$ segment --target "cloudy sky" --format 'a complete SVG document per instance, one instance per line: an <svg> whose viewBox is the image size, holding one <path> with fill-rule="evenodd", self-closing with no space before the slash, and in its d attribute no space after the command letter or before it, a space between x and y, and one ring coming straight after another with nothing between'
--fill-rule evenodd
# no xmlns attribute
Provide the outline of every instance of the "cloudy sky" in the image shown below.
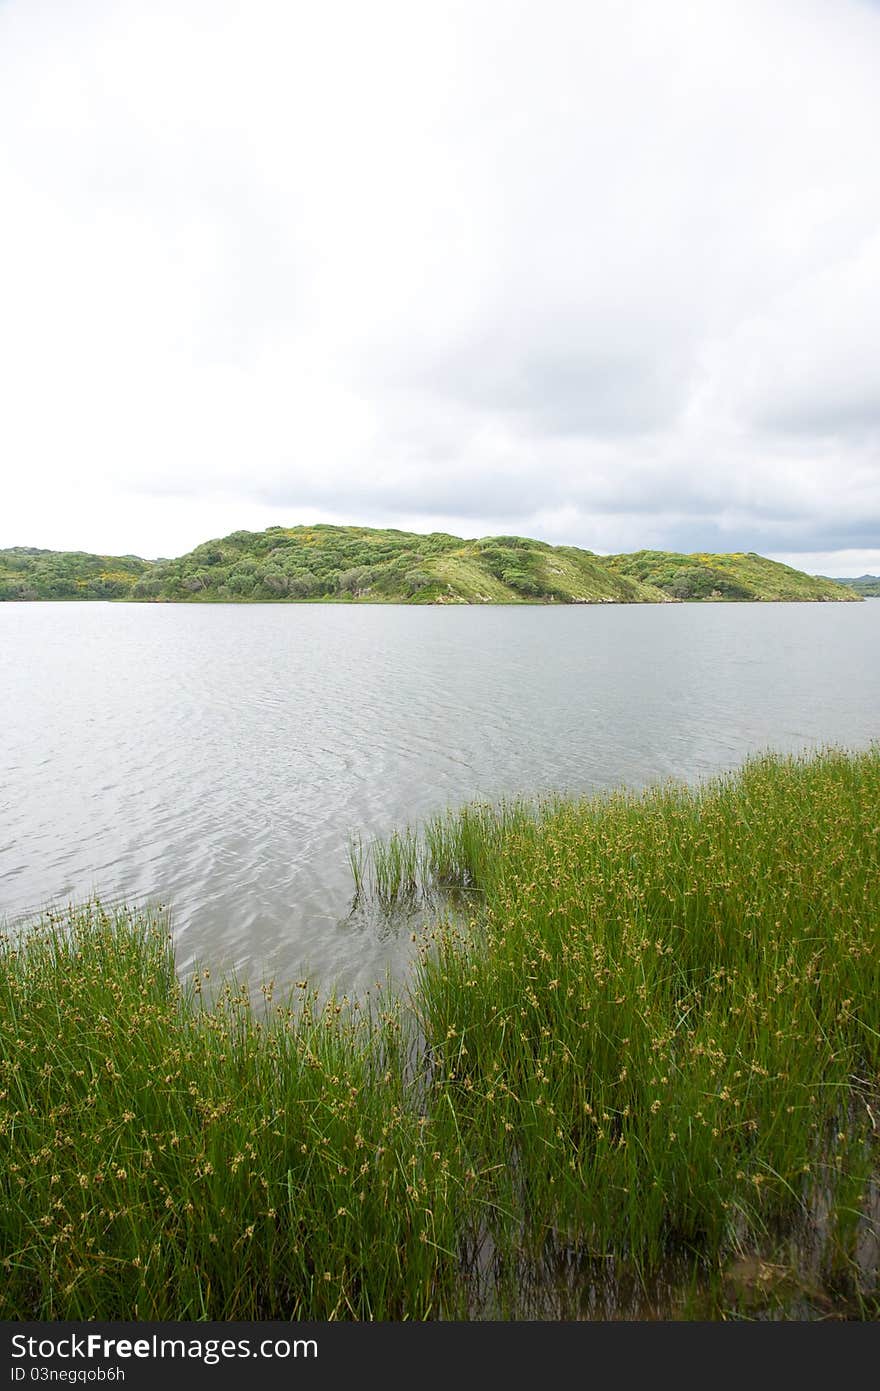
<svg viewBox="0 0 880 1391"><path fill-rule="evenodd" d="M595 549L758 550L812 571L850 575L880 568L880 6L860 0L164 0L0 0L0 543L170 556L236 528L325 520L480 535L508 531Z"/></svg>

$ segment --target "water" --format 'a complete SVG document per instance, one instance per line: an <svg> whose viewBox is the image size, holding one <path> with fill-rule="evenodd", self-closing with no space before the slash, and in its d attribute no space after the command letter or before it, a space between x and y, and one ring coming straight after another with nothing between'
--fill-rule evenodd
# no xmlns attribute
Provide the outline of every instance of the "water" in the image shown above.
<svg viewBox="0 0 880 1391"><path fill-rule="evenodd" d="M672 777L692 780L738 765L749 752L769 748L791 752L831 742L861 748L880 735L880 604L407 608L395 606L0 604L0 914L9 918L90 895L171 904L180 965L196 961L286 983L303 974L355 991L404 968L412 948L406 926L352 914L347 845L353 831L366 840L470 799L555 790L581 792Z"/></svg>

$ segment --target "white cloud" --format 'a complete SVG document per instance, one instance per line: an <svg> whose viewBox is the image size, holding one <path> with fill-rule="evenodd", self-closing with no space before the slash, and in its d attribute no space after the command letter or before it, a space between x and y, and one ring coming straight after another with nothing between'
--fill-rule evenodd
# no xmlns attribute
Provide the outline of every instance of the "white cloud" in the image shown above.
<svg viewBox="0 0 880 1391"><path fill-rule="evenodd" d="M854 0L591 0L454 0L178 2L6 0L0 9L0 188L6 213L0 225L0 448L5 467L0 542L170 555L235 527L320 519L451 529L470 536L511 529L607 551L651 545L765 550L840 570L844 553L880 554L880 389L876 372L880 293L880 180L873 147L880 122L880 13Z"/></svg>
<svg viewBox="0 0 880 1391"><path fill-rule="evenodd" d="M809 573L830 576L836 578L853 578L867 574L880 575L880 549L864 550L845 549L837 552L791 553L773 554L771 558L794 567L804 569Z"/></svg>

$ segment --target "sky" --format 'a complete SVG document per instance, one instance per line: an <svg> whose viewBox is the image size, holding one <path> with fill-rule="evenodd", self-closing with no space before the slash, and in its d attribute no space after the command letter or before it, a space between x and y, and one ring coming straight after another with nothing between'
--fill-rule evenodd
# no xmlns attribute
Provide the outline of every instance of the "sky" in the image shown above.
<svg viewBox="0 0 880 1391"><path fill-rule="evenodd" d="M756 551L817 574L880 572L880 6L857 0L236 0L0 0L0 544L163 557L237 529L327 521L474 536L510 532L596 550Z"/></svg>

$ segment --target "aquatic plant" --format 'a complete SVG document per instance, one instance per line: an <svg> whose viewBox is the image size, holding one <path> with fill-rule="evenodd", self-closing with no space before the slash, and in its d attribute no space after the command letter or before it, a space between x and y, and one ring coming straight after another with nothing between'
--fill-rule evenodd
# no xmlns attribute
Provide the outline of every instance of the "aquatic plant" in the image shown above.
<svg viewBox="0 0 880 1391"><path fill-rule="evenodd" d="M164 916L91 905L55 913L0 946L0 1318L395 1318L607 1316L633 1309L707 1318L741 1308L752 1314L876 1317L880 1312L880 749L861 752L752 758L740 772L693 788L670 784L643 792L466 808L390 838L384 850L351 852L359 893L399 902L445 885L466 891L456 922L427 932L409 992L336 1000L300 981L290 997L255 1010L248 989L200 971L179 984Z"/></svg>
<svg viewBox="0 0 880 1391"><path fill-rule="evenodd" d="M167 928L160 918L92 905L48 917L25 937L6 940L0 962L0 1318L427 1318L436 1308L438 1274L454 1261L458 1191L464 1182L462 1157L409 1104L404 1093L398 1006L319 999L304 980L286 1003L275 1005L268 990L265 1016L252 1007L248 990L225 981L202 1006L207 970L181 988L176 979Z"/></svg>
<svg viewBox="0 0 880 1391"><path fill-rule="evenodd" d="M836 1257L857 1284L853 1251L872 1219L862 1204L878 1168L877 1101L880 1081L880 757L876 749L856 756L828 750L813 758L754 758L738 773L692 789L676 785L588 799L465 811L446 819L439 837L443 874L479 886L483 900L468 931L453 927L425 951L412 997L432 1060L435 1090L449 1099L461 1134L496 1179L497 1211L513 1213L513 1226L496 1221L495 1246L556 1244L655 1264L673 1250L747 1251L822 1209L824 1237L840 1237Z"/></svg>

